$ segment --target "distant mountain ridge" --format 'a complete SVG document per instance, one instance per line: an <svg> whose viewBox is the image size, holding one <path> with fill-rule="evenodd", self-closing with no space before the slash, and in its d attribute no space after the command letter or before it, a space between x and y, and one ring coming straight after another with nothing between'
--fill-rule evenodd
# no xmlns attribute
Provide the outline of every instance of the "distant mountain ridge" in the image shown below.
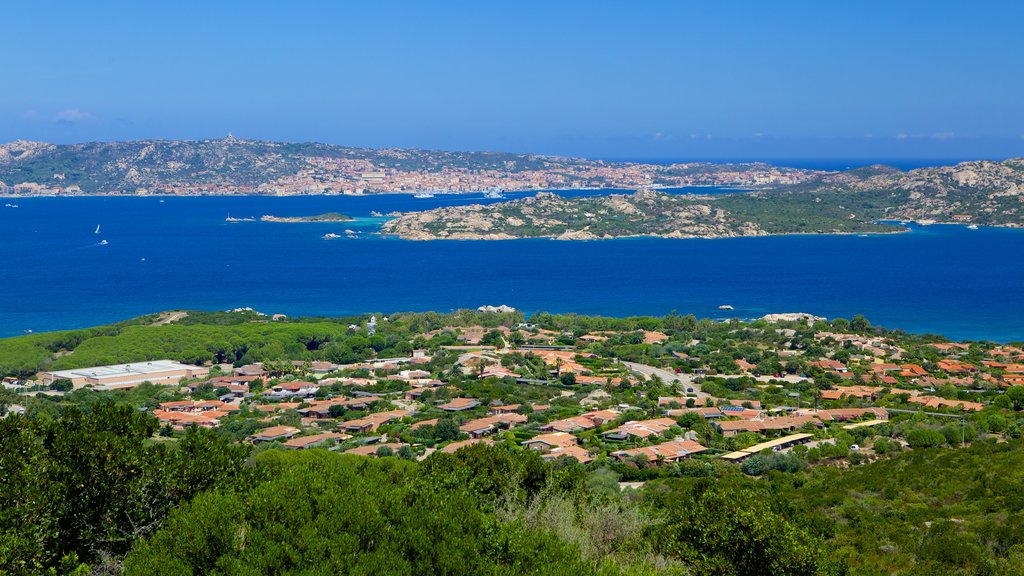
<svg viewBox="0 0 1024 576"><path fill-rule="evenodd" d="M720 164L701 162L668 165L640 164L543 155L496 152L454 152L433 150L359 148L317 143L289 143L243 140L229 136L223 139L188 141L156 140L104 142L58 145L22 140L0 145L0 180L11 194L130 194L143 193L200 194L338 193L347 191L390 192L430 189L461 191L494 188L517 190L581 187L635 187L649 185L802 183L822 173L814 170L774 167L764 163Z"/></svg>

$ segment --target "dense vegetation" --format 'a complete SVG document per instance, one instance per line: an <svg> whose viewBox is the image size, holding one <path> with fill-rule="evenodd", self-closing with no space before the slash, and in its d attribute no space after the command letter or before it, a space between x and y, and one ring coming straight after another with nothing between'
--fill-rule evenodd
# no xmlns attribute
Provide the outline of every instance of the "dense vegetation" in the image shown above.
<svg viewBox="0 0 1024 576"><path fill-rule="evenodd" d="M117 565L136 540L155 531L171 509L209 487L233 485L244 473L243 463L248 450L241 446L229 445L207 431L192 430L173 445L156 443L151 440L158 427L156 419L131 407L103 401L85 412L69 406L58 419L11 416L0 421L0 571L6 574L42 574L56 568L60 574L81 573L79 563Z"/></svg>
<svg viewBox="0 0 1024 576"><path fill-rule="evenodd" d="M822 467L753 480L726 464L687 466L682 476L649 482L640 492L619 492L613 472L564 461L545 463L533 452L475 445L451 454L435 454L419 464L394 457L370 459L322 451L288 452L226 444L210 432L192 431L173 442L152 441L156 420L130 409L102 402L86 410L68 409L58 419L10 417L0 421L0 564L8 574L119 574L284 574L297 573L410 574L558 574L677 573L712 574L1020 574L1024 552L1024 501L1020 493L1024 464L1021 441L978 443L963 450L920 450L849 469Z"/></svg>

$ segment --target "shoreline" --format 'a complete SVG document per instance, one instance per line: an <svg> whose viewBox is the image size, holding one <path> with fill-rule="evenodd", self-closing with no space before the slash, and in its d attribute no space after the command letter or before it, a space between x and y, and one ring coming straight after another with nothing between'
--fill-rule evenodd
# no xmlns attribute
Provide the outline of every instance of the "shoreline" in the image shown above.
<svg viewBox="0 0 1024 576"><path fill-rule="evenodd" d="M805 232L771 233L755 235L711 236L676 236L657 234L643 234L609 237L581 238L564 238L560 236L523 236L458 238L452 237L411 238L399 234L377 231L375 235L406 241L415 242L453 241L461 242L468 241L508 241L531 240L548 240L568 242L594 242L639 239L687 240L715 240L806 236L886 236L912 232L913 228L903 227L890 231L856 232Z"/></svg>
<svg viewBox="0 0 1024 576"><path fill-rule="evenodd" d="M722 310L711 307L694 307L685 312L717 323L724 323L736 319L745 322L750 322L774 315L805 314L819 316L812 312L772 312L770 308L761 309L751 304L738 310L745 315L722 316ZM949 341L966 342L992 342L1002 345L1022 341L1023 336L982 336L976 337L960 336L927 328L911 328L901 327L899 322L889 324L879 324L875 326L887 330L902 330L914 335L936 335ZM538 309L533 313L548 314L579 314L592 317L622 319L643 316L666 316L677 311L673 309L631 313L602 312L554 306L550 308ZM159 315L170 311L143 313L137 316L119 317L106 320L95 319L30 333L32 335L42 335L81 330L114 324L148 316ZM318 313L311 311L297 311L285 305L274 308L277 312L286 314L292 321L307 318L323 318L330 319L367 313L354 310L332 310ZM415 307L396 310L392 313L449 313L461 310L474 310L475 306L469 304L464 307L441 309L434 307ZM859 312L850 310L831 316L820 316L828 320L843 317L851 317ZM25 337L27 333L13 333L5 335L0 331L0 340ZM180 311L196 311L219 312L219 308L184 308ZM524 313L527 320L533 315L516 306L517 310Z"/></svg>
<svg viewBox="0 0 1024 576"><path fill-rule="evenodd" d="M222 198L245 197L258 197L262 198L275 197L285 198L300 197L364 197L390 195L402 195L415 196L423 191L382 191L357 194L331 193L307 194L243 193L196 194L167 194L149 193L145 194L125 193L40 194L0 194L0 198L7 199L42 198L108 198L112 197L135 198L188 198L207 197ZM733 193L752 192L769 189L761 186L738 187L745 185L693 184L691 185L648 185L637 187L626 186L618 187L582 187L505 189L502 193L517 193L583 191L611 191L634 192L642 188L654 190L671 190L689 188L720 188ZM434 196L447 196L485 194L487 190L477 191L431 191Z"/></svg>

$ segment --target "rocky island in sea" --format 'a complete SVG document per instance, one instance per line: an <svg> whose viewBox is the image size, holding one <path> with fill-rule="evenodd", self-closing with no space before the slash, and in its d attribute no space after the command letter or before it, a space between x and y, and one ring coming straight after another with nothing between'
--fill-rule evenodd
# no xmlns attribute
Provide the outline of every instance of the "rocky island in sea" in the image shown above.
<svg viewBox="0 0 1024 576"><path fill-rule="evenodd" d="M553 238L571 240L608 239L641 236L676 238L715 238L793 234L855 234L897 232L903 230L898 222L945 223L1010 227L1024 227L1024 158L1001 162L977 161L952 166L924 168L905 172L881 165L832 174L808 183L763 190L715 195L683 195L647 190L599 197L569 198L546 192L534 197L486 205L448 207L398 214L382 226L382 233L414 240L458 239L477 240L498 240L524 238Z"/></svg>
<svg viewBox="0 0 1024 576"><path fill-rule="evenodd" d="M270 215L264 215L259 219L264 222L287 223L330 223L349 222L355 219L351 217L343 214L333 212L310 216L281 217Z"/></svg>

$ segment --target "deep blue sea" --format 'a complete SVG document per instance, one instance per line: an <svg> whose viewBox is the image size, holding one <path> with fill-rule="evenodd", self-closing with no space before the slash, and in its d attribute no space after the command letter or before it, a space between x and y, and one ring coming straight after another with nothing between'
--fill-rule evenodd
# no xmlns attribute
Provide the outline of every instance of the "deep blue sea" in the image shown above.
<svg viewBox="0 0 1024 576"><path fill-rule="evenodd" d="M0 335L91 326L167 309L226 309L248 306L267 313L335 315L352 313L438 310L505 304L524 310L612 315L693 313L701 317L722 318L718 305L734 305L733 315L746 319L772 312L807 312L829 317L865 314L874 324L969 339L1024 340L1024 269L1017 260L1024 251L1024 231L936 225L901 234L874 236L797 236L710 240L636 239L582 242L544 240L411 242L373 235L381 220L370 217L372 210L382 213L485 201L480 195L439 196L432 199L387 195L358 197L282 197L102 198L29 198L0 200L18 204L19 208L0 207ZM311 215L329 211L339 211L359 218L358 222L339 224L226 223L225 217ZM357 237L324 241L322 234L358 231ZM599 194L592 191L573 191L565 194ZM721 192L703 187L694 192Z"/></svg>

